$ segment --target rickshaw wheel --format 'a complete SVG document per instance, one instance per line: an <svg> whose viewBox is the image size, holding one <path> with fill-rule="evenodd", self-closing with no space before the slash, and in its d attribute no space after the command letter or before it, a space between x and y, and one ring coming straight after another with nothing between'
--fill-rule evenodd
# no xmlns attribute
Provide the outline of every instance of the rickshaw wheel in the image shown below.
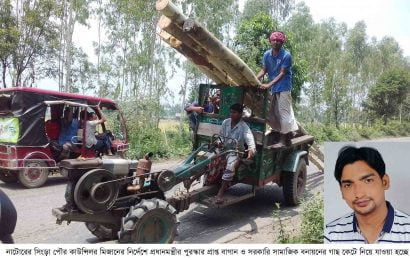
<svg viewBox="0 0 410 260"><path fill-rule="evenodd" d="M122 220L122 225L119 234L119 243L172 243L176 235L177 226L176 217L176 210L166 201L154 198L154 199L143 200L135 206L130 207L130 211Z"/></svg>
<svg viewBox="0 0 410 260"><path fill-rule="evenodd" d="M20 170L19 175L18 173L18 178L21 184L27 188L36 188L41 186L47 181L49 170L43 167L47 167L47 166L45 162L32 160L26 164L24 169Z"/></svg>
<svg viewBox="0 0 410 260"><path fill-rule="evenodd" d="M299 161L298 166L295 172L282 172L283 192L285 202L289 205L295 205L299 204L301 197L305 190L307 176L307 172L306 163L305 159L301 158Z"/></svg>
<svg viewBox="0 0 410 260"><path fill-rule="evenodd" d="M17 174L13 172L7 171L0 171L0 180L4 182L5 183L16 183L18 180Z"/></svg>
<svg viewBox="0 0 410 260"><path fill-rule="evenodd" d="M109 240L116 239L118 238L118 234L119 228L116 228L108 224L103 224L92 222L86 222L85 224L87 228L93 235L102 240Z"/></svg>

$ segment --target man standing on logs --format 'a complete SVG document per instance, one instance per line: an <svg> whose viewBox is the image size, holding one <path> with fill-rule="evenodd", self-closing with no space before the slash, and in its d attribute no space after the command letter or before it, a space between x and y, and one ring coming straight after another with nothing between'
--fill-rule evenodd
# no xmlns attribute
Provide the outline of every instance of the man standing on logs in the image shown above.
<svg viewBox="0 0 410 260"><path fill-rule="evenodd" d="M291 145L291 140L293 136L293 132L298 129L297 123L295 119L292 107L291 89L292 87L292 73L291 69L292 65L292 58L290 53L281 47L285 41L286 37L283 32L273 32L269 39L272 49L265 52L264 54L262 63L263 67L256 77L260 80L268 72L268 83L261 84L261 89L271 89L272 93L269 114L267 117L268 122L272 129L272 134L275 140L276 146L287 145Z"/></svg>

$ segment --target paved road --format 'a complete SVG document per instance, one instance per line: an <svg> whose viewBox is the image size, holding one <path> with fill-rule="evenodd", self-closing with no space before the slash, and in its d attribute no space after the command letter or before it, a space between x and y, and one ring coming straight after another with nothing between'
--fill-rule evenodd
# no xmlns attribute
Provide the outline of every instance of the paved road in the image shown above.
<svg viewBox="0 0 410 260"><path fill-rule="evenodd" d="M190 209L178 215L179 225L176 243L228 243L242 235L257 232L273 223L272 213L275 207L275 202L282 202L282 189L276 185L268 185L257 190L256 197L224 209L211 209L198 204L191 205ZM35 189L25 189L18 185L6 185L0 181L0 188L6 192L15 204L18 212L18 220L14 238L17 243L101 243L86 228L83 223L76 223L57 225L54 218L51 214L51 209L64 204L65 180L61 177L52 177L45 186ZM319 173L314 166L308 166L307 196L323 191L323 174ZM299 216L300 207L286 207L281 209L281 215L291 217ZM176 164L176 161L171 161L164 164L157 164L156 167L161 168L169 167ZM245 185L233 188L238 192L245 191L251 188ZM249 242L269 243L273 241L254 241L250 240ZM108 241L107 243L116 243L116 241Z"/></svg>

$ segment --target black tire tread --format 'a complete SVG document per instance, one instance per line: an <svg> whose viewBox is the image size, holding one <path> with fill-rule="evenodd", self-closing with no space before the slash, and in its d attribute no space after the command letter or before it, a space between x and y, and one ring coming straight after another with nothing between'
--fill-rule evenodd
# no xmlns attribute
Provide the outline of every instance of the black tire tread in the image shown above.
<svg viewBox="0 0 410 260"><path fill-rule="evenodd" d="M291 172L283 172L282 174L283 194L285 203L288 205L294 206L299 204L300 200L300 199L297 194L297 179L302 170L306 171L306 162L304 158L301 158L299 161L298 166L295 173ZM305 177L305 183L306 181L306 175Z"/></svg>
<svg viewBox="0 0 410 260"><path fill-rule="evenodd" d="M132 241L132 233L138 221L146 214L150 211L158 209L162 209L173 215L175 225L172 227L171 237L168 242L172 243L176 234L176 229L177 225L176 218L176 210L167 202L160 199L155 198L151 199L143 199L139 204L130 207L130 211L126 216L122 218L120 231L118 233L119 243L140 243L140 241Z"/></svg>
<svg viewBox="0 0 410 260"><path fill-rule="evenodd" d="M118 237L118 235L113 228L97 223L93 222L86 222L85 224L87 228L93 235L102 240L110 240L117 239Z"/></svg>

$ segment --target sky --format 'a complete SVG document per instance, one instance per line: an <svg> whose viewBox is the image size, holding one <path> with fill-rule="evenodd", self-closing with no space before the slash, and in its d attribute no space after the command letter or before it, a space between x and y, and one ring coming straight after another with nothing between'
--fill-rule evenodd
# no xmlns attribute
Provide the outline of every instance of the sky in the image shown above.
<svg viewBox="0 0 410 260"><path fill-rule="evenodd" d="M310 9L310 12L315 22L319 22L323 19L334 17L337 22L345 22L351 29L358 21L363 20L367 26L367 33L370 37L374 36L379 40L386 36L393 36L399 43L405 56L410 56L410 1L406 0L303 0ZM299 0L295 2L303 2Z"/></svg>
<svg viewBox="0 0 410 260"><path fill-rule="evenodd" d="M351 29L358 21L363 20L367 26L367 35L376 37L378 41L385 36L393 36L399 43L405 56L410 56L410 24L409 20L410 14L410 0L303 0L310 9L310 12L315 22L319 22L324 19L334 17L337 22L345 22ZM91 42L98 40L97 26L91 22L91 29L80 25L76 25L73 36L73 40L76 45L82 47L89 57L92 62L96 63L96 56ZM184 78L182 71L178 71L168 82L168 86L174 93L178 93L183 82ZM58 89L57 83L52 80L42 80L38 86L56 90ZM240 0L240 9L242 9L246 0ZM302 1L296 0L297 3ZM178 100L173 101L178 102Z"/></svg>

